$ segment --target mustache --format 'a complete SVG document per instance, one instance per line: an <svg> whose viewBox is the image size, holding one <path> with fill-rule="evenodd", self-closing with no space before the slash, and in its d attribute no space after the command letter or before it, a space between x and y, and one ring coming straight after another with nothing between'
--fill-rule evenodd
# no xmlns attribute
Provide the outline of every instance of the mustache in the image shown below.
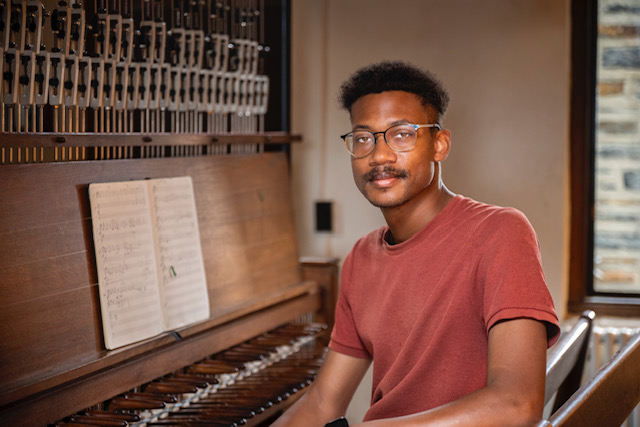
<svg viewBox="0 0 640 427"><path fill-rule="evenodd" d="M397 169L391 166L386 166L379 168L374 168L370 170L363 175L363 179L366 181L371 181L377 179L395 178L399 178L403 179L408 177L409 175L408 171L401 169Z"/></svg>

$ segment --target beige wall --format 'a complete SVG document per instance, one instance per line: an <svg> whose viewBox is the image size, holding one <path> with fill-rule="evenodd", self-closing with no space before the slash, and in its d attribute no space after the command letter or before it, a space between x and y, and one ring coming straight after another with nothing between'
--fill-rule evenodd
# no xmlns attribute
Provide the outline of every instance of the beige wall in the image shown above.
<svg viewBox="0 0 640 427"><path fill-rule="evenodd" d="M350 129L348 115L337 108L336 97L340 83L360 66L384 59L404 59L434 71L450 91L451 103L443 124L453 132L452 153L444 163L444 181L451 190L482 201L519 208L528 216L539 236L546 277L560 315L564 317L567 282L567 192L570 42L569 0L292 0L292 131L303 135L304 142L292 149L295 205L301 254L344 258L357 238L384 223L381 214L362 197L353 184L349 157L338 136ZM333 200L335 229L332 234L314 233L313 202L320 199Z"/></svg>

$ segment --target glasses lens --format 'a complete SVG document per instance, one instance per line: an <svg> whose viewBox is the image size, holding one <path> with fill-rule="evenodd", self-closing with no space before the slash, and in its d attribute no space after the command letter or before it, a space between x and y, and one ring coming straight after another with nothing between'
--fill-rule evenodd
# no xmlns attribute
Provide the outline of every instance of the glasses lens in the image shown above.
<svg viewBox="0 0 640 427"><path fill-rule="evenodd" d="M406 151L410 150L415 146L417 138L415 129L409 125L400 125L389 128L384 135L388 145L393 149L397 151Z"/></svg>
<svg viewBox="0 0 640 427"><path fill-rule="evenodd" d="M375 145L375 141L374 136L371 132L365 131L355 131L345 138L348 149L353 153L355 157L363 157L370 153Z"/></svg>

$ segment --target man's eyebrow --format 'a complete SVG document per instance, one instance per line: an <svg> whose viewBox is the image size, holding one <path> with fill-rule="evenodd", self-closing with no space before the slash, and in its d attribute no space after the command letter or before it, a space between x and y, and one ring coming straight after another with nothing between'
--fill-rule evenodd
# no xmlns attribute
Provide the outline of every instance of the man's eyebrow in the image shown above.
<svg viewBox="0 0 640 427"><path fill-rule="evenodd" d="M387 128L392 127L398 125L410 123L410 121L406 119L400 119L402 120L397 120L392 122L388 124ZM353 126L353 130L372 130L372 127L369 126L365 124L357 124Z"/></svg>
<svg viewBox="0 0 640 427"><path fill-rule="evenodd" d="M403 124L407 124L410 123L409 120L405 119L400 119L402 120L397 120L391 123L390 126L394 126Z"/></svg>

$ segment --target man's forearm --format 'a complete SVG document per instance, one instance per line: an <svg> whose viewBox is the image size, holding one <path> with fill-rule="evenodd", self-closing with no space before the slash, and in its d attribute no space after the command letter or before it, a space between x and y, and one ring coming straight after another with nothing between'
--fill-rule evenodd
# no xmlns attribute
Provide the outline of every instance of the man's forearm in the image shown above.
<svg viewBox="0 0 640 427"><path fill-rule="evenodd" d="M458 400L434 409L424 412L401 417L384 419L355 424L351 424L352 427L411 427L416 426L445 427L520 426L524 427L537 425L542 416L542 407L543 395L533 399L525 397L509 396L500 391L484 388Z"/></svg>
<svg viewBox="0 0 640 427"><path fill-rule="evenodd" d="M544 406L546 349L546 330L544 324L535 320L523 318L498 323L489 330L489 342L487 378L487 386L455 401L424 412L399 418L376 421L357 425L364 427L422 426L471 427L492 426L527 426L534 425L541 419Z"/></svg>
<svg viewBox="0 0 640 427"><path fill-rule="evenodd" d="M311 386L306 390L305 394L286 411L273 425L278 427L287 426L297 427L304 426L317 426L322 427L329 422L344 415L356 389L370 365L371 360L352 357L329 350L322 367Z"/></svg>

